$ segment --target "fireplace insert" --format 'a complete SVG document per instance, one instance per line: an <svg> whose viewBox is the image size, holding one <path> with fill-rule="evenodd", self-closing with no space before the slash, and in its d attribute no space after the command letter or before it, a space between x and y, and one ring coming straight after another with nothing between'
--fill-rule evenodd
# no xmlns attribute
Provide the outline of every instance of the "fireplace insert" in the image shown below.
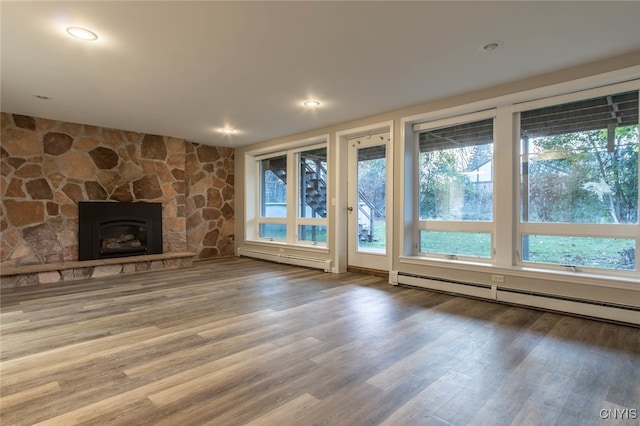
<svg viewBox="0 0 640 426"><path fill-rule="evenodd" d="M161 203L134 202L130 203L108 202L79 202L79 260L88 260L162 253L162 207Z"/></svg>

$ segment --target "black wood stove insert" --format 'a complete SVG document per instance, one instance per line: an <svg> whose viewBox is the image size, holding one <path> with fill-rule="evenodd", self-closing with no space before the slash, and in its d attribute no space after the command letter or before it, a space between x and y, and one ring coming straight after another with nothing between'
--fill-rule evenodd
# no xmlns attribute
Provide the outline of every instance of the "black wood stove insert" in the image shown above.
<svg viewBox="0 0 640 426"><path fill-rule="evenodd" d="M161 203L134 202L130 203L110 202L81 202L79 204L79 260L89 260L162 253L162 207Z"/></svg>

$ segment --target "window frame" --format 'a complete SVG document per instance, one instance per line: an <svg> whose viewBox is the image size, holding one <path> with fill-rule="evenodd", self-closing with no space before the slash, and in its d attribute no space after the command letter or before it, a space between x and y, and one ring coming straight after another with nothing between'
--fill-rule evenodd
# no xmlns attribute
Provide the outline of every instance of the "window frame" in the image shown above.
<svg viewBox="0 0 640 426"><path fill-rule="evenodd" d="M287 214L282 217L263 216L262 213L263 202L262 179L263 175L262 170L262 161L265 160L284 156L287 163L287 170L289 170L287 151L277 151L270 153L254 157L256 170L256 209L255 215L256 219L255 235L255 239L260 241L281 242L285 242L288 238L280 239L276 239L272 237L260 237L260 229L263 224L277 224L287 226ZM290 184L288 181L286 184L287 201L286 210L288 213L289 205L289 190ZM290 231L287 229L287 237Z"/></svg>
<svg viewBox="0 0 640 426"><path fill-rule="evenodd" d="M631 91L640 91L640 80L634 80L626 82L587 89L513 104L514 148L514 156L513 161L516 168L514 187L514 229L514 238L513 245L515 249L514 265L529 269L567 271L626 276L635 276L640 270L640 257L638 253L640 246L640 218L637 224L609 224L542 222L522 222L521 192L522 173L521 160L522 153L521 132L521 112L576 102ZM523 248L522 241L524 235L536 235L566 237L606 238L618 238L635 240L635 270L621 270L588 266L568 265L526 261L522 259ZM639 126L639 150L640 148L640 124ZM640 167L638 177L640 183Z"/></svg>
<svg viewBox="0 0 640 426"><path fill-rule="evenodd" d="M329 234L328 225L330 211L327 203L327 216L323 218L306 218L300 217L300 163L299 159L300 153L314 149L325 148L327 152L327 176L326 180L327 192L329 188L329 172L330 168L329 153L329 137L324 137L294 143L287 149L283 149L257 154L250 156L252 161L251 166L255 175L254 181L254 221L249 220L246 227L247 231L246 240L268 244L301 246L326 249L329 243ZM284 217L266 217L262 215L262 169L261 164L262 160L273 158L285 156L287 168L286 197L286 213ZM327 240L322 242L314 241L303 241L299 239L299 229L301 225L318 226L324 226L327 231ZM262 224L275 224L284 225L286 230L286 236L282 239L260 236L260 229Z"/></svg>
<svg viewBox="0 0 640 426"><path fill-rule="evenodd" d="M496 242L495 226L496 216L496 195L495 174L497 123L497 108L492 108L484 110L437 119L417 122L412 125L414 144L414 162L413 166L415 170L414 177L414 213L415 222L414 233L414 255L417 256L438 259L470 261L481 263L493 263L496 252L495 248ZM488 221L454 220L428 220L420 218L420 211L419 194L420 190L419 175L420 148L419 135L422 131L439 129L479 121L492 119L493 145L492 170L492 220ZM420 251L421 241L421 231L482 233L490 235L490 249L489 257L484 257L454 254L446 254Z"/></svg>
<svg viewBox="0 0 640 426"><path fill-rule="evenodd" d="M328 142L302 146L291 151L294 157L295 167L295 193L296 197L295 202L295 244L325 247L327 246L329 235L328 225L329 209L328 200L329 178L329 153ZM325 185L327 192L325 198L326 218L301 217L301 201L297 194L301 194L300 169L301 164L300 157L301 153L312 150L324 148L327 155L326 178ZM299 226L323 226L326 230L326 241L322 242L301 240L299 233Z"/></svg>

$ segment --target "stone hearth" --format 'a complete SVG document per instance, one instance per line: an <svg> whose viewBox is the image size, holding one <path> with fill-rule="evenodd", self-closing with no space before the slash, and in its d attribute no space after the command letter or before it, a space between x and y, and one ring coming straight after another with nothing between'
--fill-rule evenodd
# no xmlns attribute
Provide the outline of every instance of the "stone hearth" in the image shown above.
<svg viewBox="0 0 640 426"><path fill-rule="evenodd" d="M154 270L173 269L191 266L196 253L184 252L175 252L177 253L148 255L85 261L77 261L3 268L0 272L0 289L52 283L62 281L68 281L93 278L100 278L128 273Z"/></svg>

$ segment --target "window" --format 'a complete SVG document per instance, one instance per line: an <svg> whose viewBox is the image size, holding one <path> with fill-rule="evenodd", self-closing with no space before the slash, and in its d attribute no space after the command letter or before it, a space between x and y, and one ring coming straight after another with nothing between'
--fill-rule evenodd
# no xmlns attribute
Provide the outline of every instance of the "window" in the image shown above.
<svg viewBox="0 0 640 426"><path fill-rule="evenodd" d="M297 161L299 177L299 183L298 187L299 193L298 201L299 205L297 225L298 231L298 241L312 244L327 243L327 229L326 225L327 209L327 147L322 147L299 152L297 156Z"/></svg>
<svg viewBox="0 0 640 426"><path fill-rule="evenodd" d="M443 256L450 258L466 257L483 258L492 258L493 196L493 168L494 110L437 122L414 125L418 149L417 161L418 195L418 253Z"/></svg>
<svg viewBox="0 0 640 426"><path fill-rule="evenodd" d="M554 103L530 110L524 106L520 116L520 201L519 250L521 263L530 264L560 265L574 269L590 268L616 270L636 270L636 257L638 230L638 90L595 97L566 103Z"/></svg>
<svg viewBox="0 0 640 426"><path fill-rule="evenodd" d="M258 222L256 239L292 244L327 245L327 148L325 144L302 148L256 158L259 180Z"/></svg>
<svg viewBox="0 0 640 426"><path fill-rule="evenodd" d="M260 213L259 238L264 238L272 240L286 240L287 192L287 155L279 155L274 157L263 159L259 161L260 174Z"/></svg>

